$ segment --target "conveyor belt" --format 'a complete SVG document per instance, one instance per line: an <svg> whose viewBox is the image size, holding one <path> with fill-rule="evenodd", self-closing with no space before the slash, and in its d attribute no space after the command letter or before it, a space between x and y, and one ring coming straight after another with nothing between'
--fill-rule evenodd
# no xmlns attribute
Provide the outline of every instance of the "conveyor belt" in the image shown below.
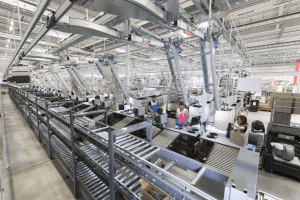
<svg viewBox="0 0 300 200"><path fill-rule="evenodd" d="M119 129L123 128L130 123L136 119L132 117L127 117L123 119L112 126L113 127L117 129Z"/></svg>
<svg viewBox="0 0 300 200"><path fill-rule="evenodd" d="M165 129L157 135L152 141L151 143L155 145L159 146L163 148L167 148L180 134L181 133L173 131L166 129Z"/></svg>
<svg viewBox="0 0 300 200"><path fill-rule="evenodd" d="M207 160L205 164L209 165L230 174L232 170L238 155L239 151L239 149L238 149L220 144L216 143L215 143Z"/></svg>
<svg viewBox="0 0 300 200"><path fill-rule="evenodd" d="M86 108L76 112L77 113L83 113L90 110L94 108L93 106L90 106Z"/></svg>
<svg viewBox="0 0 300 200"><path fill-rule="evenodd" d="M105 114L104 116L104 114L101 114L92 119L95 121L99 121L103 119L104 119ZM107 110L107 115L109 115L113 113L114 112L108 111Z"/></svg>

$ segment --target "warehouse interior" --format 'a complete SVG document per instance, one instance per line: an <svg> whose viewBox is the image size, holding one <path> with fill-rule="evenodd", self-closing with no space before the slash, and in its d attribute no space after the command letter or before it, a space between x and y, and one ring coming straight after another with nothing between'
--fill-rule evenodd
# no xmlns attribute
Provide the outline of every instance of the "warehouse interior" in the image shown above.
<svg viewBox="0 0 300 200"><path fill-rule="evenodd" d="M299 80L300 50L300 0L104 0L0 0L0 82L1 86L0 103L0 200L63 200L67 199L94 200L203 200L298 200L300 195L300 84Z"/></svg>

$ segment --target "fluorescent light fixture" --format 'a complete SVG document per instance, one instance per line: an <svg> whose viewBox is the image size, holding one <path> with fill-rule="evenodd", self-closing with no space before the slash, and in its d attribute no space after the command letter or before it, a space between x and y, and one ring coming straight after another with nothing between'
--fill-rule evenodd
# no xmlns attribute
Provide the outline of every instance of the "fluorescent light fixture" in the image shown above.
<svg viewBox="0 0 300 200"><path fill-rule="evenodd" d="M10 39L8 39L7 42L10 42Z"/></svg>
<svg viewBox="0 0 300 200"><path fill-rule="evenodd" d="M254 10L250 11L243 13L237 15L237 16L241 16L254 12Z"/></svg>
<svg viewBox="0 0 300 200"><path fill-rule="evenodd" d="M8 47L8 45L5 46Z"/></svg>
<svg viewBox="0 0 300 200"><path fill-rule="evenodd" d="M125 49L117 48L114 50L119 53L125 53L127 51Z"/></svg>
<svg viewBox="0 0 300 200"><path fill-rule="evenodd" d="M274 4L273 7L277 7L281 5L284 5L289 4L289 1L285 1L287 2L283 2L278 4ZM294 3L294 1L291 1L291 3Z"/></svg>
<svg viewBox="0 0 300 200"><path fill-rule="evenodd" d="M204 22L202 23L201 23L198 25L202 27L200 28L207 28L209 24L208 22Z"/></svg>
<svg viewBox="0 0 300 200"><path fill-rule="evenodd" d="M12 30L12 26L10 26L9 28L10 32Z"/></svg>
<svg viewBox="0 0 300 200"><path fill-rule="evenodd" d="M13 25L14 23L12 20L10 24Z"/></svg>

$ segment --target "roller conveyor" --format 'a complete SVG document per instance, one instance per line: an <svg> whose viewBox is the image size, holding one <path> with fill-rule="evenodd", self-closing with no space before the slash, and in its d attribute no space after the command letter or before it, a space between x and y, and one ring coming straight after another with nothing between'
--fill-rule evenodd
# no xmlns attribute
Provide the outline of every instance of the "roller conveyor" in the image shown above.
<svg viewBox="0 0 300 200"><path fill-rule="evenodd" d="M71 141L71 132L69 128L69 127L66 126L57 120L53 118L52 118L50 119L49 120L49 124L52 128L57 130L57 132L58 132L69 141ZM46 117L45 120L47 120Z"/></svg>
<svg viewBox="0 0 300 200"><path fill-rule="evenodd" d="M205 199L217 199L198 188L191 186L203 176L213 181L222 185L228 181L229 173L225 171L231 163L225 163L225 168L217 162L203 164L169 150L156 145L156 142L162 146L169 146L164 142L158 141L151 143L129 134L137 130L142 129L145 122L131 126L125 129L114 130L113 127L109 131L104 129L100 130L104 125L100 123L93 129L86 128L75 122L74 129L84 142L76 143L75 148L76 155L84 161L87 167L92 167L83 171L94 170L91 172L99 174L108 181L109 167L107 158L108 150L110 147L107 132L113 131L117 137L113 147L115 154L114 162L121 166L116 167L117 172L114 178L116 190L130 199L138 194L141 190L140 183L141 178L174 199L184 199L189 200L200 199L196 196L201 196ZM167 167L163 169L148 161L154 156L167 163L179 166L184 169L188 169L197 173L194 179L191 183L187 183L176 176L167 172ZM50 123L50 127L56 136L69 147L71 143L67 136L69 133L57 124L70 128L64 124L70 124L69 117L64 117L59 113L49 111L50 116L56 119L57 123ZM156 137L165 135L166 138L175 137L168 143L170 144L178 137L180 133L168 130L168 133L163 131ZM27 100L24 94L17 103L21 103L28 107L27 102L34 105L34 99ZM33 108L29 105L30 114L28 114L28 110L24 108L25 112L33 120ZM101 198L97 197L91 199L109 199L107 190L105 194L101 193ZM95 177L94 173L80 180L79 182ZM38 103L39 109L45 110L45 103ZM92 182L86 183L89 188L94 185L97 180L93 180ZM243 173L246 175L241 179L247 180L247 173ZM120 120L124 118L116 116L112 116ZM236 162L231 170L234 173ZM81 164L82 161L76 160L77 164ZM45 124L45 118L40 118ZM72 159L70 159L66 161L72 162ZM220 171L217 167L223 168ZM229 155L233 154L231 150ZM240 190L234 189L230 188L230 190ZM81 146L88 143L89 145ZM257 163L253 162L254 166ZM101 153L99 149L104 152ZM255 185L252 187L255 189Z"/></svg>
<svg viewBox="0 0 300 200"><path fill-rule="evenodd" d="M118 182L123 184L123 186L128 188L128 189L132 191L132 192L136 198L140 199L140 195L138 191L137 193L139 187L141 187L140 182L142 180L139 176L123 165L120 165L115 174L115 180ZM105 153L101 153L99 149L95 146L91 144L80 148L83 153L88 157L95 163L102 167L108 174L109 172L108 155Z"/></svg>
<svg viewBox="0 0 300 200"><path fill-rule="evenodd" d="M239 149L234 148L224 145L217 143L215 143L213 148L211 151L210 155L209 155L205 164L209 165L230 174L232 170L236 160L239 153Z"/></svg>
<svg viewBox="0 0 300 200"><path fill-rule="evenodd" d="M100 179L98 175L88 168L86 164L85 165L83 161L78 161L76 167L77 165L76 172L76 176L79 181L84 188L86 193L89 193L91 197L96 200L101 199L103 199L109 197L109 191L108 184L104 181ZM51 142L52 146L56 151L65 165L69 168L71 172L73 171L72 158L72 154L70 150L55 136L51 136Z"/></svg>
<svg viewBox="0 0 300 200"><path fill-rule="evenodd" d="M141 199L139 194L141 186L140 184L140 180L139 176L133 173L126 173L120 172L115 175L120 177L117 179L123 187L127 187L136 198L137 199ZM97 168L101 168L106 171L107 174L109 174L108 164L108 160L103 159L99 149L91 144L80 148L82 153L86 155L85 156L89 161L93 161L92 163L96 164ZM51 128L56 128L56 133L61 133L58 135L64 136L64 139L66 139L70 142L71 141L70 136L70 130L62 123L55 119L51 118L49 121ZM67 155L68 167L71 168L71 174L72 170L71 155L71 151L65 147L65 145L61 142L60 142L56 136L51 136L56 138L56 143L59 143L60 146L64 145L63 152L63 156ZM109 193L108 187L105 187L103 191L93 199L101 199L106 198ZM40 130L46 134L44 136L48 138L47 131L47 127L40 123ZM31 114L31 118L34 125L37 126L36 118L34 114ZM92 184L91 181L84 179L83 185L90 184ZM90 189L96 190L95 185ZM76 166L80 165L79 161ZM51 137L51 145L53 141ZM105 191L105 195L99 195L104 193ZM90 173L92 170L87 171ZM87 166L85 170L88 170ZM88 188L91 185L87 185ZM103 154L106 156L108 154ZM124 171L124 166L122 168ZM23 109L27 110L26 108ZM46 118L43 119L46 120ZM79 147L76 148L79 149ZM77 172L78 174L78 169Z"/></svg>

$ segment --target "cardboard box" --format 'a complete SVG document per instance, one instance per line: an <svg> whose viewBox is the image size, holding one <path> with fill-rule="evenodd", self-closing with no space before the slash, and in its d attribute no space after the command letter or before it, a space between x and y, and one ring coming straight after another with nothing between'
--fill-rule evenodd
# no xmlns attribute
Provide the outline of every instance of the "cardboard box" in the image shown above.
<svg viewBox="0 0 300 200"><path fill-rule="evenodd" d="M176 120L177 119L169 118L168 118L166 126L171 128L175 128Z"/></svg>
<svg viewBox="0 0 300 200"><path fill-rule="evenodd" d="M298 98L294 98L294 100L293 107L299 107L297 108L293 108L293 112L295 114L300 114L300 97Z"/></svg>
<svg viewBox="0 0 300 200"><path fill-rule="evenodd" d="M292 93L275 93L271 94L269 101L270 100L269 102L270 104L270 107L273 107L274 99L276 97L292 97Z"/></svg>
<svg viewBox="0 0 300 200"><path fill-rule="evenodd" d="M278 92L277 93L273 93L273 95L278 96L285 96L289 97L293 95L293 93L284 93L280 92L282 93Z"/></svg>
<svg viewBox="0 0 300 200"><path fill-rule="evenodd" d="M143 188L142 193L143 196L142 196L144 200L155 200L155 195L159 193L159 194L161 198L161 199L165 200L169 200L169 197L168 197L164 194L160 192L155 188L146 182L147 181L142 180L141 182L142 190Z"/></svg>
<svg viewBox="0 0 300 200"><path fill-rule="evenodd" d="M282 134L278 134L278 137L281 138L287 139L290 140L295 140L295 136L284 135Z"/></svg>
<svg viewBox="0 0 300 200"><path fill-rule="evenodd" d="M300 93L293 93L293 97L300 98Z"/></svg>
<svg viewBox="0 0 300 200"><path fill-rule="evenodd" d="M235 133L231 132L230 135L230 142L243 147L244 146L248 143L248 134L239 133Z"/></svg>
<svg viewBox="0 0 300 200"><path fill-rule="evenodd" d="M276 106L274 110L276 112L292 113L292 109L293 103L294 98L292 97L274 97L273 100L276 101ZM283 106L285 107L280 107ZM273 105L272 106L273 108Z"/></svg>
<svg viewBox="0 0 300 200"><path fill-rule="evenodd" d="M291 113L275 112L274 111L273 119L273 123L288 125L290 125L291 117Z"/></svg>
<svg viewBox="0 0 300 200"><path fill-rule="evenodd" d="M295 136L300 136L300 127L293 126L280 124L273 123L272 132L281 133L288 135ZM270 128L271 130L271 127Z"/></svg>

